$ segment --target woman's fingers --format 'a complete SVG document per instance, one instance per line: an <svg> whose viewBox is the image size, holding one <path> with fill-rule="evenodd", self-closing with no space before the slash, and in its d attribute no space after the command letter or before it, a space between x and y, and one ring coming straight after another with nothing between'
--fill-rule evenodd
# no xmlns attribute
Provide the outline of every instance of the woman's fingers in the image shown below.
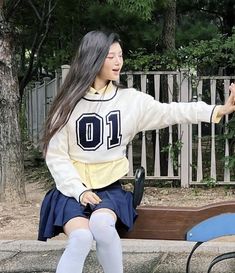
<svg viewBox="0 0 235 273"><path fill-rule="evenodd" d="M86 191L88 192L85 192L83 196L81 202L82 200L82 204L86 205L86 204L90 203L88 204L92 204L94 205L98 204L102 201L97 194L94 193L90 191Z"/></svg>
<svg viewBox="0 0 235 273"><path fill-rule="evenodd" d="M235 91L235 84L233 83L232 82L229 88L231 92L233 90L234 93Z"/></svg>
<svg viewBox="0 0 235 273"><path fill-rule="evenodd" d="M235 84L233 83L232 82L230 86L229 87L230 92L231 90L231 94L233 97L234 103L235 101Z"/></svg>
<svg viewBox="0 0 235 273"><path fill-rule="evenodd" d="M229 89L231 92L225 104L220 106L219 110L218 111L218 116L222 117L223 116L227 114L229 114L235 111L235 85L234 83L231 83L230 87L229 85Z"/></svg>

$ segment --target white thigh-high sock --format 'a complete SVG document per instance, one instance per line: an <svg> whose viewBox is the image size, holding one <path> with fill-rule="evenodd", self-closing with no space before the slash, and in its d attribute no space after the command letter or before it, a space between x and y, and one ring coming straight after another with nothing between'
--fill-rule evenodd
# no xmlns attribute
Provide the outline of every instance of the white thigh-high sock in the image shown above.
<svg viewBox="0 0 235 273"><path fill-rule="evenodd" d="M61 257L57 267L56 273L82 273L83 268L85 260L92 246L93 238L93 236L89 229L76 229L70 233L67 246L66 247L64 252Z"/></svg>
<svg viewBox="0 0 235 273"><path fill-rule="evenodd" d="M121 241L115 227L115 222L114 218L110 213L104 212L98 212L92 214L90 218L89 226L92 233L96 242L97 257L99 261L102 266L105 273L123 273L122 252Z"/></svg>

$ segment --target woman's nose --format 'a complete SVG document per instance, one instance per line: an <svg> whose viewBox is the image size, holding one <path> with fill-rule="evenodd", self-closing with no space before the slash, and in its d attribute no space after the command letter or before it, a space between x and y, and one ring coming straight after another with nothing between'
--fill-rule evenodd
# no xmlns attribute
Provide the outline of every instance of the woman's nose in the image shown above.
<svg viewBox="0 0 235 273"><path fill-rule="evenodd" d="M116 56L115 61L116 64L121 64L122 62L122 57L118 56Z"/></svg>

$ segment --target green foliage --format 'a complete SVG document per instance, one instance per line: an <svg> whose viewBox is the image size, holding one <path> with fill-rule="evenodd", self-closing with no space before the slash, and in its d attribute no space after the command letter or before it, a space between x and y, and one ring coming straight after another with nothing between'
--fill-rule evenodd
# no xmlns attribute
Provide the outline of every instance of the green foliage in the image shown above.
<svg viewBox="0 0 235 273"><path fill-rule="evenodd" d="M60 67L62 63L63 64L69 64L71 61L72 56L71 52L72 52L71 48L71 44L67 44L66 47L59 49L58 49L54 51L54 55L52 54L48 56L43 54L41 57L41 64L45 71L49 72L54 71Z"/></svg>
<svg viewBox="0 0 235 273"><path fill-rule="evenodd" d="M225 133L219 136L221 140L225 140L227 139L229 143L229 147L230 155L225 157L224 160L226 168L233 170L235 169L235 116L233 116L226 125L225 128Z"/></svg>
<svg viewBox="0 0 235 273"><path fill-rule="evenodd" d="M142 71L153 70L157 70L157 63L159 60L158 56L155 54L148 54L146 49L142 48L140 48L135 51L129 51L129 58L125 59L124 66L124 70L127 71L129 70L134 71Z"/></svg>
<svg viewBox="0 0 235 273"><path fill-rule="evenodd" d="M58 5L52 27L51 28L50 37L46 45L44 53L41 57L41 63L44 69L52 71L61 66L61 64L70 63L75 51L76 51L79 41L84 34L91 30L98 29L113 31L119 33L123 44L124 56L128 54L127 50L130 48L135 50L141 47L146 47L148 51L152 51L154 47L154 42L160 34L154 22L147 22L141 15L141 13L131 13L127 10L123 10L120 6L104 3L102 4L102 8L100 8L100 1L72 1L67 4L62 0L60 0L60 5Z"/></svg>
<svg viewBox="0 0 235 273"><path fill-rule="evenodd" d="M231 36L232 32L232 28L233 28L235 24L234 9L234 1L230 0L190 0L192 1L184 0L178 0L177 3L177 8L181 15L183 14L192 18L206 18L209 24L212 22L218 28L219 32L226 35Z"/></svg>
<svg viewBox="0 0 235 273"><path fill-rule="evenodd" d="M205 40L199 41L195 41L191 43L186 47L182 47L178 49L177 54L178 61L179 67L183 65L189 67L194 67L198 73L202 74L212 74L216 75L220 67L226 68L230 68L234 70L235 66L235 33L231 37L227 37L220 35L210 40L204 41Z"/></svg>
<svg viewBox="0 0 235 273"><path fill-rule="evenodd" d="M175 52L171 51L165 52L164 54L158 53L147 53L147 50L144 48L140 48L135 51L129 51L129 58L125 59L124 66L124 70L128 71L142 71L169 70L173 70L177 69L177 61L176 57Z"/></svg>
<svg viewBox="0 0 235 273"><path fill-rule="evenodd" d="M183 144L181 140L178 140L173 143L166 146L161 149L161 152L166 152L170 154L170 157L173 163L174 170L177 170L179 167L178 156L181 150Z"/></svg>
<svg viewBox="0 0 235 273"><path fill-rule="evenodd" d="M209 40L213 39L215 36L219 34L218 27L211 21L204 17L202 18L198 16L196 17L191 15L183 16L182 16L178 23L176 30L176 48L189 45L190 43L194 41Z"/></svg>
<svg viewBox="0 0 235 273"><path fill-rule="evenodd" d="M214 178L210 177L205 177L207 178L202 179L200 182L204 184L209 188L212 188L216 186L216 180Z"/></svg>
<svg viewBox="0 0 235 273"><path fill-rule="evenodd" d="M126 61L124 70L172 70L187 66L199 69L201 73L216 74L220 67L234 71L234 35L230 37L218 35L217 18L213 10L226 14L226 1L219 1L213 0L213 6L207 1L187 1L183 0L177 1L177 13L176 40L177 50L162 53L161 48L163 17L164 12L170 1L166 0L109 0L105 1L95 0L73 0L69 1L59 0L56 8L52 15L47 41L43 45L42 49L38 57L39 61L39 68L34 77L45 77L45 72L52 73L63 64L70 63L72 57L82 36L89 31L95 29L107 29L119 33L123 43L124 54ZM17 31L17 36L15 40L18 44L16 58L19 65L19 78L23 77L29 62L29 54L34 40L34 36L39 26L39 20L27 1L21 1L20 8L15 10L12 20ZM42 11L43 1L35 0L34 4L41 13Z"/></svg>
<svg viewBox="0 0 235 273"><path fill-rule="evenodd" d="M127 70L171 70L183 68L195 69L197 71L198 75L202 74L207 75L217 75L221 67L225 70L230 70L233 74L235 71L235 33L230 37L226 37L222 35L218 35L214 38L210 40L193 41L187 46L181 47L173 51L169 51L163 54L157 53L148 54L146 50L142 48L136 51L130 53L129 58L125 61Z"/></svg>
<svg viewBox="0 0 235 273"><path fill-rule="evenodd" d="M235 156L233 155L231 156L230 156L225 157L224 161L225 159L225 164L226 168L230 169L231 170L235 168Z"/></svg>
<svg viewBox="0 0 235 273"><path fill-rule="evenodd" d="M128 49L136 50L136 49L144 47L150 52L154 50L154 42L160 34L154 22L148 22L139 16L141 14L132 13L128 13L128 10L123 10L119 7L112 5L104 5L100 10L100 5L94 4L89 7L87 11L85 20L87 25L92 29L96 28L97 29L105 29L113 31L118 33L122 41L124 53L125 57L128 53ZM94 18L94 13L96 15Z"/></svg>
<svg viewBox="0 0 235 273"><path fill-rule="evenodd" d="M223 134L224 138L230 140L234 140L235 138L235 117L233 116L229 121L226 126L227 131L225 131L227 132Z"/></svg>
<svg viewBox="0 0 235 273"><path fill-rule="evenodd" d="M151 16L154 6L155 1L153 0L107 0L107 2L113 5L118 5L121 9L126 11L131 14L135 14L144 19L147 20L151 18Z"/></svg>

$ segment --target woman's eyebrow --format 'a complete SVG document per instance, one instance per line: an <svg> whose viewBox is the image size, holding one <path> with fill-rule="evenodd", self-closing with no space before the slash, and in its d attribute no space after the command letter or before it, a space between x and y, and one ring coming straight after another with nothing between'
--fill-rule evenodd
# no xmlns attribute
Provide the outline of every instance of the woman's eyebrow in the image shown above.
<svg viewBox="0 0 235 273"><path fill-rule="evenodd" d="M116 52L109 52L108 55L111 54L116 54ZM119 51L118 54L122 53L122 51Z"/></svg>

